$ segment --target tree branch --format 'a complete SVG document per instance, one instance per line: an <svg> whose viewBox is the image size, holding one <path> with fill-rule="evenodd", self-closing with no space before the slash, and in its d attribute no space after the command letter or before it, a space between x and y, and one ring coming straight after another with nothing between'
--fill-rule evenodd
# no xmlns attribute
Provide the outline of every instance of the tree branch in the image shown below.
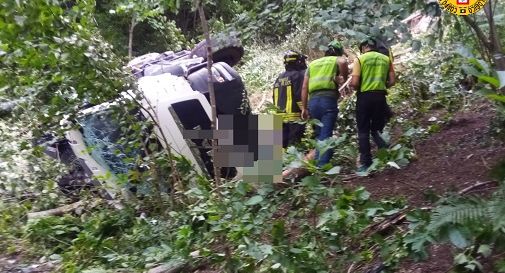
<svg viewBox="0 0 505 273"><path fill-rule="evenodd" d="M129 29L128 46L128 57L131 61L133 54L133 32L136 25L136 19L134 15L133 15L131 20Z"/></svg>
<svg viewBox="0 0 505 273"><path fill-rule="evenodd" d="M470 16L462 16L464 21L474 30L478 38L482 43L484 45L488 52L491 52L491 45L489 41L489 40L481 29L474 20L471 19Z"/></svg>
<svg viewBox="0 0 505 273"><path fill-rule="evenodd" d="M497 36L496 26L494 22L494 14L491 1L488 1L486 5L484 6L484 10L489 26L490 31L490 35L489 39L492 47L493 52L502 50L501 49L500 42L498 37Z"/></svg>
<svg viewBox="0 0 505 273"><path fill-rule="evenodd" d="M216 101L214 89L214 81L212 73L212 66L213 62L212 57L212 46L209 32L208 23L206 19L203 7L203 4L201 0L197 0L197 5L201 22L205 37L207 45L207 58L208 80L208 88L210 96L210 101L212 113L212 130L216 130L217 126ZM217 149L218 144L217 139L213 136L212 142L213 162L214 176L214 180L217 186L219 186L221 182L220 179L221 178L220 169L216 161Z"/></svg>
<svg viewBox="0 0 505 273"><path fill-rule="evenodd" d="M30 212L26 215L28 219L33 219L42 218L50 216L59 216L73 211L79 208L85 207L89 208L93 208L100 204L101 200L99 199L95 199L88 203L87 201L83 200L70 204L69 204L56 208L43 211L35 212Z"/></svg>

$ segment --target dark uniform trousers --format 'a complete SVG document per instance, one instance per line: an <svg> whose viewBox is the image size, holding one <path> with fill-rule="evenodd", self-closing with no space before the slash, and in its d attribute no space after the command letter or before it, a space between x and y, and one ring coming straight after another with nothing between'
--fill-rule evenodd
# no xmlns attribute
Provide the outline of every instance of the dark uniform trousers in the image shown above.
<svg viewBox="0 0 505 273"><path fill-rule="evenodd" d="M287 122L283 123L283 148L285 148L289 146L294 145L300 142L304 134L305 130L305 124L301 124L294 122Z"/></svg>
<svg viewBox="0 0 505 273"><path fill-rule="evenodd" d="M356 116L358 131L358 138L360 157L360 163L365 166L369 167L372 163L372 158L370 146L370 135L379 149L382 148L387 148L387 145L380 135L382 132L386 124L392 116L392 113L386 101L386 91L367 91L365 92L358 92L357 95Z"/></svg>

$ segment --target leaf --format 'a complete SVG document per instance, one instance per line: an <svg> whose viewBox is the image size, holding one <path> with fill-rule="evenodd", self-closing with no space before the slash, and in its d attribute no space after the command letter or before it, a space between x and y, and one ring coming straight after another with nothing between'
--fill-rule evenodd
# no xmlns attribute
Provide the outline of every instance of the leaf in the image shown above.
<svg viewBox="0 0 505 273"><path fill-rule="evenodd" d="M454 258L454 262L456 265L460 265L468 263L469 261L468 257L463 253L461 253L457 255Z"/></svg>
<svg viewBox="0 0 505 273"><path fill-rule="evenodd" d="M303 252L301 249L296 248L292 248L291 247L290 252L295 254L299 254Z"/></svg>
<svg viewBox="0 0 505 273"><path fill-rule="evenodd" d="M479 69L482 70L484 74L490 74L489 68L489 64L486 62L482 60L474 58L470 58L469 57L468 62L472 64Z"/></svg>
<svg viewBox="0 0 505 273"><path fill-rule="evenodd" d="M499 87L500 89L504 87L505 87L505 71L496 71L499 81Z"/></svg>
<svg viewBox="0 0 505 273"><path fill-rule="evenodd" d="M397 169L401 169L399 165L395 162L391 161L390 161L386 163L388 164L386 165L388 165Z"/></svg>
<svg viewBox="0 0 505 273"><path fill-rule="evenodd" d="M469 271L474 272L477 266L475 265L477 264L471 263L468 264L464 266L464 267L469 270Z"/></svg>
<svg viewBox="0 0 505 273"><path fill-rule="evenodd" d="M468 242L464 237L460 231L456 228L452 228L449 232L449 238L452 244L459 248L463 249L464 248L468 246Z"/></svg>
<svg viewBox="0 0 505 273"><path fill-rule="evenodd" d="M396 163L401 167L405 167L411 162L406 158L401 158L397 160Z"/></svg>
<svg viewBox="0 0 505 273"><path fill-rule="evenodd" d="M400 210L398 209L393 209L388 211L387 211L383 213L383 215L388 216L394 215L398 213Z"/></svg>
<svg viewBox="0 0 505 273"><path fill-rule="evenodd" d="M251 206L258 204L263 201L263 197L261 195L257 195L252 197L244 203L246 204L244 205Z"/></svg>
<svg viewBox="0 0 505 273"><path fill-rule="evenodd" d="M323 123L320 121L316 119L312 119L310 123L313 125L315 125L319 127L323 127ZM326 47L325 47L326 49L328 48Z"/></svg>
<svg viewBox="0 0 505 273"><path fill-rule="evenodd" d="M477 76L482 75L482 72L479 72L475 67L470 65L464 64L461 68L465 73L470 75Z"/></svg>
<svg viewBox="0 0 505 273"><path fill-rule="evenodd" d="M320 184L320 180L317 177L313 176L309 176L304 178L303 178L301 182L301 185L305 186L310 187L318 186Z"/></svg>
<svg viewBox="0 0 505 273"><path fill-rule="evenodd" d="M319 228L324 225L330 220L332 219L332 216L330 212L325 212L327 213L323 213L320 217L316 227Z"/></svg>
<svg viewBox="0 0 505 273"><path fill-rule="evenodd" d="M494 77L490 76L483 75L479 75L477 80L488 83L492 85L496 88L498 88L500 85L500 83L498 79Z"/></svg>
<svg viewBox="0 0 505 273"><path fill-rule="evenodd" d="M340 166L336 166L326 172L326 174L331 175L335 174L339 174L341 170L341 167Z"/></svg>
<svg viewBox="0 0 505 273"><path fill-rule="evenodd" d="M482 245L480 245L477 252L480 254L481 254L485 257L489 257L492 253L492 249L491 249L490 245L484 244Z"/></svg>
<svg viewBox="0 0 505 273"><path fill-rule="evenodd" d="M371 196L370 192L366 191L367 190L363 187L359 187L355 192L357 199L363 201L369 200L370 196Z"/></svg>
<svg viewBox="0 0 505 273"><path fill-rule="evenodd" d="M379 207L373 207L375 208L370 208L366 209L366 216L368 217L372 217L376 215L379 211L383 210L383 208Z"/></svg>
<svg viewBox="0 0 505 273"><path fill-rule="evenodd" d="M275 269L273 270L278 269L281 267L281 264L279 263L277 263L273 265L272 264L271 269Z"/></svg>
<svg viewBox="0 0 505 273"><path fill-rule="evenodd" d="M60 255L56 254L53 254L48 257L48 258L53 261L61 261L63 259Z"/></svg>
<svg viewBox="0 0 505 273"><path fill-rule="evenodd" d="M264 256L272 255L273 253L272 249L273 249L271 245L265 244L259 246L260 251L264 254Z"/></svg>
<svg viewBox="0 0 505 273"><path fill-rule="evenodd" d="M490 93L492 94L487 94L485 95L486 97L495 101L497 101L505 103L505 95L503 95L496 93Z"/></svg>

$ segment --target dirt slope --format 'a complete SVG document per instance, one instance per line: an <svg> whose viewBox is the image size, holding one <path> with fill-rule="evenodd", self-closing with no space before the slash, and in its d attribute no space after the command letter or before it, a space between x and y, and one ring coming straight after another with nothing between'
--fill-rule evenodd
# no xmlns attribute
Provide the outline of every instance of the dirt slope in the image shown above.
<svg viewBox="0 0 505 273"><path fill-rule="evenodd" d="M439 195L460 190L479 182L491 181L490 170L501 160L505 159L505 142L493 139L490 134L490 121L493 114L492 106L485 104L470 110L458 113L451 122L438 133L434 134L427 139L416 144L415 148L419 158L402 170L390 169L370 177L360 178L351 182L352 186L365 186L372 194L373 198L377 199L391 197L405 197L410 205L415 206L429 205L430 201L426 198L430 192ZM431 247L431 255L427 261L417 263L409 260L403 264L398 272L405 273L446 273L452 264L452 247L439 245Z"/></svg>
<svg viewBox="0 0 505 273"><path fill-rule="evenodd" d="M459 190L479 182L490 181L489 173L493 166L501 160L505 159L505 142L493 139L490 134L490 120L493 115L493 111L490 105L481 105L480 107L455 114L454 119L439 132L415 145L417 159L402 170L390 169L378 174L358 179L352 182L353 185L363 185L377 198L405 196L410 204L419 206L429 203L425 197L425 193L433 192L437 194L442 194L446 192Z"/></svg>

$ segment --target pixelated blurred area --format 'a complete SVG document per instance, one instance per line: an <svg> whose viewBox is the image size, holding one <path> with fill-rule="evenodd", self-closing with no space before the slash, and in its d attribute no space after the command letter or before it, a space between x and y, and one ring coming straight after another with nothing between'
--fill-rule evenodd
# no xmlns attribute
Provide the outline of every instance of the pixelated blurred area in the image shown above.
<svg viewBox="0 0 505 273"><path fill-rule="evenodd" d="M257 118L257 126L256 133L258 137L257 148L258 158L251 167L245 166L243 170L243 180L248 182L257 183L282 183L282 118L277 115L259 115Z"/></svg>
<svg viewBox="0 0 505 273"><path fill-rule="evenodd" d="M203 139L205 140L218 139L218 144L216 155L213 161L217 167L230 167L241 168L242 180L253 183L278 183L282 182L282 117L278 115L219 115L218 120L217 131L199 129L184 130L184 138L193 140L198 139ZM209 144L205 147L209 148Z"/></svg>

